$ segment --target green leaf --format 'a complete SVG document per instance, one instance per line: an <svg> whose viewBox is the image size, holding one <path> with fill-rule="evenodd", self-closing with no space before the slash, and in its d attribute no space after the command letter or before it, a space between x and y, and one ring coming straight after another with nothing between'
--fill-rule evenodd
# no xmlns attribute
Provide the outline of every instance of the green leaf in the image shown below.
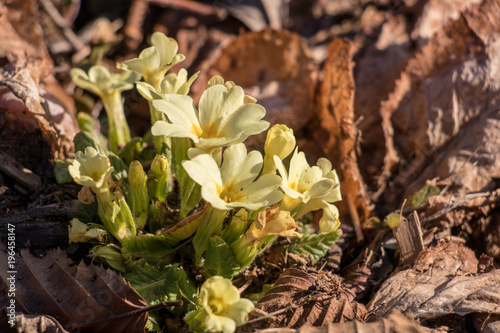
<svg viewBox="0 0 500 333"><path fill-rule="evenodd" d="M180 315L187 310L188 305L193 301L196 290L193 284L188 278L184 270L180 269L175 265L168 266L158 269L144 262L135 265L134 269L130 272L125 274L125 278L144 299L151 305L159 303L164 301L183 300L183 307L170 308Z"/></svg>
<svg viewBox="0 0 500 333"><path fill-rule="evenodd" d="M191 145L189 139L181 138L173 138L172 147L173 145L172 156L174 164L174 171L181 190L180 192L181 202L180 219L184 218L201 200L201 187L191 179L185 170L182 166L182 161L188 160L187 152Z"/></svg>
<svg viewBox="0 0 500 333"><path fill-rule="evenodd" d="M97 201L94 202L89 204L85 204L77 200L76 205L76 206L78 210L78 214L77 216L80 221L86 223L91 223L96 221L97 220L98 212L98 206Z"/></svg>
<svg viewBox="0 0 500 333"><path fill-rule="evenodd" d="M429 202L429 197L440 194L440 188L434 185L425 185L424 187L419 190L416 194L414 194L409 203L412 208L416 208L420 206Z"/></svg>
<svg viewBox="0 0 500 333"><path fill-rule="evenodd" d="M58 159L55 163L54 172L56 180L59 184L62 184L69 183L73 182L73 179L69 173L68 168L72 163L72 161L70 160L65 160Z"/></svg>
<svg viewBox="0 0 500 333"><path fill-rule="evenodd" d="M318 261L320 259L326 254L329 249L338 239L342 233L341 229L323 234L305 235L299 239L294 239L290 248L289 247L289 252L300 255L304 253L309 254L314 262Z"/></svg>
<svg viewBox="0 0 500 333"><path fill-rule="evenodd" d="M210 237L208 248L205 254L204 270L207 276L219 275L224 277L230 279L238 272L240 265L237 263L232 251L227 243L219 237L215 235Z"/></svg>
<svg viewBox="0 0 500 333"><path fill-rule="evenodd" d="M175 253L171 247L169 246L165 236L161 235L144 234L126 238L121 242L122 246L122 255L128 258L144 258L149 265L156 265L161 261L162 265L172 261Z"/></svg>
<svg viewBox="0 0 500 333"><path fill-rule="evenodd" d="M126 144L119 153L119 156L126 165L130 165L130 163L134 160L138 160L143 150L143 139L140 137L134 137L128 142Z"/></svg>
<svg viewBox="0 0 500 333"><path fill-rule="evenodd" d="M108 141L105 136L100 133L95 127L94 118L88 114L84 112L79 112L77 115L77 121L80 129L90 137L93 138L96 142L106 148Z"/></svg>
<svg viewBox="0 0 500 333"><path fill-rule="evenodd" d="M398 213L392 213L388 215L385 222L386 222L387 226L388 226L392 229L393 229L399 226L400 222L400 214Z"/></svg>

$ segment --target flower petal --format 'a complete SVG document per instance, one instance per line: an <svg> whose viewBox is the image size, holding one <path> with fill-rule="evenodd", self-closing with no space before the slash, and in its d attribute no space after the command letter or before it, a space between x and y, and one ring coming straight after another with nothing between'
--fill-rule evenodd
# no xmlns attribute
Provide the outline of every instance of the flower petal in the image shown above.
<svg viewBox="0 0 500 333"><path fill-rule="evenodd" d="M194 108L192 98L188 96L174 94L166 95L166 100L153 100L152 103L155 108L160 111L166 114L169 120L173 124L178 125L183 127L190 132L194 134L193 132L193 128L197 128L199 132L200 126L196 115L196 111ZM198 137L200 135L195 135Z"/></svg>
<svg viewBox="0 0 500 333"><path fill-rule="evenodd" d="M151 37L151 44L158 50L160 58L159 65L157 67L166 65L171 63L178 50L178 45L175 39L167 37L166 35L160 32L154 32Z"/></svg>
<svg viewBox="0 0 500 333"><path fill-rule="evenodd" d="M188 138L192 140L196 143L198 142L198 138L184 127L177 125L168 123L164 121L158 121L153 124L151 129L151 133L155 136L165 135L165 136L169 137Z"/></svg>
<svg viewBox="0 0 500 333"><path fill-rule="evenodd" d="M255 308L253 303L249 299L241 298L237 302L232 304L228 307L227 312L223 314L224 317L228 317L234 320L237 326L244 324L248 319L248 313L252 312Z"/></svg>
<svg viewBox="0 0 500 333"><path fill-rule="evenodd" d="M270 124L266 121L262 120L266 113L265 108L258 104L252 104L245 104L227 116L220 125L219 133L223 133L227 137L231 137L240 132L244 132L244 139L251 135L258 134L262 132L268 128Z"/></svg>
<svg viewBox="0 0 500 333"><path fill-rule="evenodd" d="M222 85L215 85L206 89L203 93L201 97L198 105L199 115L199 119L201 127L205 128L209 126L219 117L219 110L223 102L224 98L223 94L227 93L227 89Z"/></svg>
<svg viewBox="0 0 500 333"><path fill-rule="evenodd" d="M215 160L208 154L200 154L192 159L183 161L182 164L184 168L190 177L197 183L203 186L203 185L208 183L212 183L222 188L222 181L219 168Z"/></svg>

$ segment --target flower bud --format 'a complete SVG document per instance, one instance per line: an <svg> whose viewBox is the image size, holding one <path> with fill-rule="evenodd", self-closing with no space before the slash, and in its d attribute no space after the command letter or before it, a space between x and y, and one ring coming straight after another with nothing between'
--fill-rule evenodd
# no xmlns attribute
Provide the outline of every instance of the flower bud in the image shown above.
<svg viewBox="0 0 500 333"><path fill-rule="evenodd" d="M276 155L282 160L288 156L294 149L296 144L296 140L293 133L293 130L284 125L275 125L268 130L264 149L265 151L263 174L273 173L276 169L275 163L272 156Z"/></svg>
<svg viewBox="0 0 500 333"><path fill-rule="evenodd" d="M147 181L147 177L140 162L138 161L134 161L130 164L129 171L129 182L130 186L129 191L130 191L129 200L130 207L135 222L136 228L140 230L143 229L146 223L149 200L146 183Z"/></svg>

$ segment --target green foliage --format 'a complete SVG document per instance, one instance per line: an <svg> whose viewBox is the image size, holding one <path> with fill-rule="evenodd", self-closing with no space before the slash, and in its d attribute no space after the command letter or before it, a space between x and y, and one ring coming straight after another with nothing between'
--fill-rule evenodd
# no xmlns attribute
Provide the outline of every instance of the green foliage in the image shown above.
<svg viewBox="0 0 500 333"><path fill-rule="evenodd" d="M288 251L295 254L309 254L314 262L315 262L322 258L326 254L328 250L338 239L342 233L341 229L328 233L322 234L305 235L301 238L293 241L291 246Z"/></svg>
<svg viewBox="0 0 500 333"><path fill-rule="evenodd" d="M200 202L201 196L201 187L191 179L181 164L183 160L188 160L187 152L191 145L188 139L182 138L175 138L173 141L173 146L172 155L176 177L180 187L181 208L179 216L180 219L184 218Z"/></svg>
<svg viewBox="0 0 500 333"><path fill-rule="evenodd" d="M69 173L68 168L69 164L70 166L72 162L71 160L65 160L57 159L55 163L54 172L56 180L59 184L62 184L69 183L73 182L73 179Z"/></svg>
<svg viewBox="0 0 500 333"><path fill-rule="evenodd" d="M429 197L437 195L441 192L440 188L434 185L425 185L424 187L420 189L417 193L414 194L409 203L412 208L417 208L422 205L425 204L429 203Z"/></svg>
<svg viewBox="0 0 500 333"><path fill-rule="evenodd" d="M165 266L161 268L157 268L144 262L140 262L134 266L133 270L125 274L125 278L150 305L156 304L164 301L183 300L184 304L182 308L176 308L175 311L185 311L190 303L193 301L196 290L194 286L187 276L184 270L180 269L177 265L173 265Z"/></svg>
<svg viewBox="0 0 500 333"><path fill-rule="evenodd" d="M204 270L207 276L219 275L230 279L237 273L240 267L236 260L232 251L228 244L218 236L214 235L210 237L208 248L206 252L206 259L204 265Z"/></svg>
<svg viewBox="0 0 500 333"><path fill-rule="evenodd" d="M94 202L89 204L85 204L79 201L75 203L78 211L78 218L81 222L88 223L95 222L97 218L98 214L98 206L97 201Z"/></svg>
<svg viewBox="0 0 500 333"><path fill-rule="evenodd" d="M171 262L174 256L174 251L169 245L164 235L160 235L144 234L126 238L121 242L122 248L122 254L127 258L133 259L142 258L149 264L154 265L161 262L162 265L166 264Z"/></svg>
<svg viewBox="0 0 500 333"><path fill-rule="evenodd" d="M396 228L399 226L400 222L400 217L401 217L399 213L392 213L387 216L386 221L387 226L388 226L392 229Z"/></svg>

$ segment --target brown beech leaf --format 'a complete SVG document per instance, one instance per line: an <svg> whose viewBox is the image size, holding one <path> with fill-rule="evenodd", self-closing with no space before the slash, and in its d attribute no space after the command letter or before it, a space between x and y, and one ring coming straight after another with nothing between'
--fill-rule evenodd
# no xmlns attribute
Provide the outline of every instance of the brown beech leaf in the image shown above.
<svg viewBox="0 0 500 333"><path fill-rule="evenodd" d="M243 87L247 94L257 99L259 104L263 105L267 111L265 119L273 125L277 123L285 124L298 132L308 121L312 117L315 83L315 68L310 57L308 49L299 35L285 31L266 29L260 32L254 32L240 35L226 47L209 72L210 75L220 75L226 80L230 80ZM265 133L255 137L249 137L251 145L262 144L265 138Z"/></svg>
<svg viewBox="0 0 500 333"><path fill-rule="evenodd" d="M52 75L53 64L44 42L43 32L39 24L38 3L28 0L11 1L0 7L0 57L3 65L0 69L0 116L3 120L0 139L3 143L0 147L6 149L1 146L27 147L40 147L40 141L45 141L45 147L41 147L37 151L49 149L50 158L65 158L67 154L71 155L72 145L72 140L76 132L75 109L72 100L60 86ZM24 154L30 154L24 150ZM39 160L43 158L38 155Z"/></svg>
<svg viewBox="0 0 500 333"><path fill-rule="evenodd" d="M456 20L450 20L408 64L406 69L397 83L394 91L382 106L381 112L385 128L387 151L396 151L397 154L385 156L384 176L379 179L380 189L385 187L387 177L394 171L394 182L386 194L386 201L391 202L403 196L407 198L424 185L426 180L434 178L447 179L449 184L455 185L451 192L460 196L469 192L490 190L495 186L493 179L500 177L500 160L496 157L500 152L500 124L499 120L500 82L497 66L500 56L498 51L500 11L496 0L484 0L480 6L471 6Z"/></svg>
<svg viewBox="0 0 500 333"><path fill-rule="evenodd" d="M14 274L15 278L15 299L16 311L26 314L44 314L54 317L66 330L73 331L79 329L85 332L143 332L147 319L147 303L123 278L112 271L94 265L86 266L83 262L76 266L67 256L63 250L49 250L44 258L37 258L30 254L28 250L22 250L20 255L15 254L15 273L10 273L6 270L2 270L0 274L0 294L1 304L9 304L8 292L11 285L11 280L6 280ZM8 268L7 254L4 248L0 257L0 264Z"/></svg>
<svg viewBox="0 0 500 333"><path fill-rule="evenodd" d="M264 328L284 326L294 328L300 327L306 324L317 326L321 326L331 322L343 322L355 319L364 321L366 314L365 306L352 300L351 294L344 291L339 277L331 273L321 273L307 272L294 268L289 268L280 275L274 286L258 303L255 310L250 316L250 320L258 318L265 314L271 315L246 325L242 328L242 332L249 332Z"/></svg>
<svg viewBox="0 0 500 333"><path fill-rule="evenodd" d="M327 57L324 67L324 79L321 85L318 100L317 114L319 119L319 126L313 133L316 142L321 142L321 147L326 157L330 160L337 171L341 180L341 189L343 200L335 205L340 207L341 214L350 216L353 221L358 223L367 219L370 211L363 180L359 171L355 149L357 137L357 131L354 121L353 105L354 99L354 85L352 71L353 66L350 42L342 39L335 39L329 44Z"/></svg>
<svg viewBox="0 0 500 333"><path fill-rule="evenodd" d="M478 267L478 262L472 250L460 244L441 242L438 246L422 251L418 257L413 268L399 272L387 279L367 306L376 316L384 316L394 310L406 313L410 312L420 318L434 318L450 314L465 315L472 313L479 313L500 314L500 270L492 270L486 273L476 275Z"/></svg>
<svg viewBox="0 0 500 333"><path fill-rule="evenodd" d="M344 323L330 323L326 326L318 327L304 326L294 332L298 333L408 333L406 332L421 333L440 332L439 330L435 330L424 327L410 320L397 311L393 311L387 317L380 318L376 321L367 323L356 321L352 321Z"/></svg>

